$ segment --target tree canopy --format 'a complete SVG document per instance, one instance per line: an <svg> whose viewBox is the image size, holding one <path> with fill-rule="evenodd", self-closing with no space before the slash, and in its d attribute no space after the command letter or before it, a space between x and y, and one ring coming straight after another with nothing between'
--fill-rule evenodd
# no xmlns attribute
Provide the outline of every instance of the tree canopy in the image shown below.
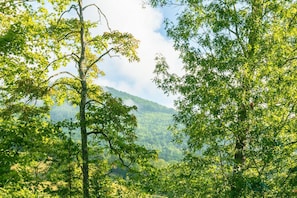
<svg viewBox="0 0 297 198"><path fill-rule="evenodd" d="M178 192L185 196L190 191L199 197L203 196L220 197L258 197L267 196L280 197L293 196L296 191L296 131L296 39L296 1L264 1L260 0L244 1L194 1L186 0L173 2L169 1L151 1L155 5L167 6L180 4L181 11L178 15L176 22L166 21L167 33L173 39L175 48L180 51L180 56L183 61L184 75L173 74L169 72L169 68L164 57L157 57L156 75L155 83L167 93L176 93L181 96L175 102L178 113L174 116L176 124L173 130L178 130L180 135L188 139L187 143L189 148L185 162L189 174L179 173L190 190Z"/></svg>
<svg viewBox="0 0 297 198"><path fill-rule="evenodd" d="M100 68L100 64L106 57L123 56L129 61L138 61L137 49L140 42L129 33L112 30L108 25L108 18L98 5L81 0L16 1L8 0L0 2L0 197L145 197L150 196L181 197L295 197L297 192L297 135L296 131L297 55L296 45L297 29L297 2L292 0L249 0L217 0L213 1L195 0L150 0L153 6L178 6L180 11L173 20L165 20L166 33L173 40L175 49L179 51L183 70L181 74L172 73L163 55L157 56L154 83L167 94L178 94L175 103L176 111L146 102L142 107L147 121L156 119L166 125L170 120L156 118L152 113L156 108L163 112L164 117L174 112L174 123L169 127L178 142L183 143L184 157L182 161L173 161L169 164L163 160L156 161L157 153L138 144L135 130L137 126L136 106L127 106L122 100L105 92L94 80L105 73ZM77 115L54 123L50 116L51 107L65 102L76 107ZM95 8L102 23L89 20L85 17L90 8ZM155 127L147 127L156 135L153 140L157 145L161 136ZM98 26L104 24L104 31L96 32ZM139 122L142 128L147 122Z"/></svg>

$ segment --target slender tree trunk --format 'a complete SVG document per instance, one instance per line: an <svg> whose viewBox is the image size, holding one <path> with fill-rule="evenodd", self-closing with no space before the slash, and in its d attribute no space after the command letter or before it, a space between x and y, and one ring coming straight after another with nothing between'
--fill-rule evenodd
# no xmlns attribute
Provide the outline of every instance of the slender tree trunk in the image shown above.
<svg viewBox="0 0 297 198"><path fill-rule="evenodd" d="M81 91L80 112L80 118L81 140L81 148L83 164L82 163L83 183L83 197L85 198L89 198L89 183L88 162L88 141L87 137L86 120L86 108L87 92L86 71L85 66L86 52L85 31L83 13L83 9L82 0L78 0L79 10L79 15L81 28L80 32L81 52L78 66L79 68L79 73L81 81Z"/></svg>
<svg viewBox="0 0 297 198"><path fill-rule="evenodd" d="M88 198L89 196L89 183L88 164L88 148L87 139L86 120L85 114L86 96L87 88L85 79L83 80L81 84L82 86L81 98L80 107L80 118L81 138L81 144L82 154L83 164L82 168L83 178L83 190L84 198Z"/></svg>

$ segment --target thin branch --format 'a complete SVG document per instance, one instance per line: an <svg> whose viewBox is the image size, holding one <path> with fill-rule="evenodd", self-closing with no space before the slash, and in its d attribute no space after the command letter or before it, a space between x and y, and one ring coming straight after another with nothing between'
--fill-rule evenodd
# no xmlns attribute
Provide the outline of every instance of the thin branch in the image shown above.
<svg viewBox="0 0 297 198"><path fill-rule="evenodd" d="M264 169L266 165L265 161L264 164L264 165L261 170L260 172L260 168L257 163L254 157L256 156L250 156L252 160L252 161L254 164L256 170L258 174L258 176L261 176Z"/></svg>
<svg viewBox="0 0 297 198"><path fill-rule="evenodd" d="M239 30L238 23L235 23L235 34L238 40L241 47L241 49L244 55L246 55L246 53L244 43L243 43L241 38L239 34ZM237 12L235 5L233 5L233 10L236 14Z"/></svg>
<svg viewBox="0 0 297 198"><path fill-rule="evenodd" d="M125 163L123 159L120 154L121 153L118 153L118 157L121 162L121 164L127 168L131 169L130 168L130 167L132 163L131 161L128 165L126 164Z"/></svg>
<svg viewBox="0 0 297 198"><path fill-rule="evenodd" d="M223 169L223 167L224 167L222 158L223 158L221 153L219 150L218 154L219 152L219 158L221 169L222 174L224 177L225 178L228 180L228 178ZM217 142L216 143L217 145Z"/></svg>
<svg viewBox="0 0 297 198"><path fill-rule="evenodd" d="M65 74L69 75L75 79L80 81L82 80L73 74L67 71L63 71L58 73L57 73L49 77L46 81L50 81L51 79L60 75Z"/></svg>
<svg viewBox="0 0 297 198"><path fill-rule="evenodd" d="M290 19L289 23L288 28L291 28L292 25L295 24L294 22L296 18L297 14L296 12L293 17Z"/></svg>
<svg viewBox="0 0 297 198"><path fill-rule="evenodd" d="M76 9L75 10L78 14L78 11L76 5L72 4L69 9L63 12L60 16L57 22L58 25L61 20L64 14L69 13L72 9Z"/></svg>
<svg viewBox="0 0 297 198"><path fill-rule="evenodd" d="M44 69L44 71L48 69L51 65L55 63L68 57L70 57L74 55L73 52L72 54L68 54L58 58L59 59L56 59L49 63Z"/></svg>
<svg viewBox="0 0 297 198"><path fill-rule="evenodd" d="M87 133L87 135L93 135L91 134L96 135L101 134L107 138L108 138L106 134L103 133L103 129L99 130L101 131L92 131Z"/></svg>
<svg viewBox="0 0 297 198"><path fill-rule="evenodd" d="M87 100L86 105L88 105L92 102L99 103L97 104L103 105L103 103L97 100L93 99L88 101ZM92 134L92 133L91 132L91 134Z"/></svg>
<svg viewBox="0 0 297 198"><path fill-rule="evenodd" d="M58 42L59 42L65 39L72 34L77 33L79 33L79 31L72 31L66 34L62 37L59 39L58 38Z"/></svg>
<svg viewBox="0 0 297 198"><path fill-rule="evenodd" d="M96 38L98 37L94 37L88 41L86 42L89 44L95 42L99 42L103 45L106 50L107 50L107 46L102 42L101 43L101 39Z"/></svg>
<svg viewBox="0 0 297 198"><path fill-rule="evenodd" d="M106 52L102 54L94 61L89 65L87 66L86 73L87 73L90 68L99 61L106 55L109 54L113 49L114 51L114 48L110 48L110 49L106 51Z"/></svg>
<svg viewBox="0 0 297 198"><path fill-rule="evenodd" d="M102 10L95 4L90 4L88 5L83 8L83 11L89 7L93 7L92 6L96 8L97 8L98 14L100 18L101 14L104 18L106 22L107 27L111 33L111 31L112 31L110 27L109 22L106 16Z"/></svg>
<svg viewBox="0 0 297 198"><path fill-rule="evenodd" d="M79 89L74 88L71 84L64 82L57 82L53 83L51 86L50 85L48 89L53 89L55 86L60 85L64 85L68 86L72 88L72 90L76 91L79 95L80 93Z"/></svg>
<svg viewBox="0 0 297 198"><path fill-rule="evenodd" d="M291 114L291 112L293 112L295 108L295 103L294 103L291 108L288 114L287 115L283 114L282 119L282 123L279 127L278 126L276 131L275 129L274 137L277 137L281 131L287 124Z"/></svg>
<svg viewBox="0 0 297 198"><path fill-rule="evenodd" d="M291 61L297 60L297 57L294 57L286 59L282 65L280 66L284 66Z"/></svg>
<svg viewBox="0 0 297 198"><path fill-rule="evenodd" d="M288 143L283 146L287 146L292 145L297 143L297 141L293 141L293 142Z"/></svg>
<svg viewBox="0 0 297 198"><path fill-rule="evenodd" d="M122 165L130 169L130 164L131 166L132 162L127 165L128 164L125 164L124 160L119 152L116 151L118 150L114 148L111 140L103 131L103 129L99 130L101 131L92 131L87 133L87 135L94 134L96 135L101 134L103 136L104 136L108 143L111 150L113 150L118 156L119 160L120 160Z"/></svg>
<svg viewBox="0 0 297 198"><path fill-rule="evenodd" d="M284 179L280 186L284 186L285 184L288 180L292 173L289 169L287 176L284 178ZM276 197L280 197L278 195L282 192L280 191L279 191L276 196Z"/></svg>
<svg viewBox="0 0 297 198"><path fill-rule="evenodd" d="M79 58L80 58L77 54L73 53L71 54L74 58L75 62L79 62Z"/></svg>

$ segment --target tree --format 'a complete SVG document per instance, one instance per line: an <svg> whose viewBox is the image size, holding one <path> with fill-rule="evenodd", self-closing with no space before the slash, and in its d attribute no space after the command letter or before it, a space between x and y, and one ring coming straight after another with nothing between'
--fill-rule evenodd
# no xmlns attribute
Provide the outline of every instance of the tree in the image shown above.
<svg viewBox="0 0 297 198"><path fill-rule="evenodd" d="M62 159L67 155L73 157L70 151L76 149L75 144L62 133L60 123L56 124L51 123L49 119L49 111L54 99L60 102L67 100L73 105L79 105L78 123L69 123L80 127L83 182L83 191L84 197L89 197L89 168L88 135L98 133L94 131L88 131L96 126L93 116L98 116L102 111L106 116L113 115L105 121L107 130L100 130L101 137L109 143L112 152L119 156L122 162L139 162L141 157L146 160L144 156L155 155L134 143L135 135L132 128L136 126L135 116L129 115L134 108L126 107L121 101L108 97L101 97L103 90L93 82L100 75L104 74L96 65L106 56L123 55L130 61L137 61L136 49L139 43L131 34L108 30L100 35L90 31L95 28L97 24L84 19L84 13L92 7L96 9L102 18L106 19L104 14L96 4L92 4L84 6L82 0L64 1L50 0L46 2L42 1L11 1L0 2L0 17L3 22L0 31L1 80L0 84L1 140L1 171L10 170L8 174L21 171L23 175L35 170L35 177L27 177L24 183L29 185L23 192L32 197L40 192L44 196L60 194L64 196L72 192L72 176L74 169L70 162ZM59 190L45 189L38 184L46 182L56 183L58 178L63 179L63 170L66 166L69 169ZM12 181L9 176L1 178L1 187L10 182L12 187L21 176ZM26 164L22 164L21 169L17 169L21 160L18 155L26 157ZM59 70L64 66L76 68L76 72L72 73L67 70ZM68 183L68 193L63 192L64 182ZM109 106L103 107L113 112L106 112L105 109L100 108L107 101ZM126 157L122 149L127 149L131 155ZM115 123L117 117L121 118L119 123ZM27 189L34 185L33 192ZM15 192L14 196L25 196ZM81 162L78 156L74 161ZM39 171L40 163L44 169ZM54 185L53 189L59 188L60 186ZM102 119L99 127L104 123ZM59 152L54 149L61 148ZM67 152L63 151L67 148Z"/></svg>
<svg viewBox="0 0 297 198"><path fill-rule="evenodd" d="M53 77L63 74L68 75L53 82L51 89L57 93L57 98L65 98L73 104L79 106L79 121L81 140L83 182L83 191L84 197L89 197L89 170L88 135L93 133L100 134L109 144L113 151L117 149L117 153L122 161L122 159L119 152L123 152L110 143L112 142L111 137L105 133L125 133L128 131L127 137L131 136L132 130L125 128L125 124L130 128L129 119L131 118L126 118L117 125L116 117L110 118L106 118L104 122L113 122L108 127L108 131L98 131L88 132L94 122L99 122L96 120L92 120L92 116L99 116L95 114L87 118L88 113L94 112L96 108L96 104L100 105L107 101L100 101L100 96L102 89L98 86L94 84L94 79L104 73L98 69L97 65L105 56L122 55L128 58L129 61L137 61L136 49L138 46L138 42L130 33L121 33L118 31L109 31L93 36L91 29L97 27L97 24L84 19L84 14L89 8L94 7L104 19L106 19L104 14L96 4L91 4L84 6L82 0L72 1L68 4L68 10L61 11L58 20L51 23L50 30L55 36L61 31L64 35L56 37L57 45L63 46L67 49L67 53L63 55L60 54L56 59L55 65L62 61L73 63L77 69L77 75L67 71L56 73ZM108 104L112 106L106 106L107 109L117 108L119 110L127 108L117 102ZM121 141L128 141L130 144L133 139L120 139L114 142L116 145L127 144ZM128 113L131 109L122 112L118 112L118 116L127 117ZM116 113L111 112L102 115L106 116L111 115L116 116ZM103 109L95 111L100 114ZM108 101L117 101L114 99L108 99ZM60 2L53 1L54 5Z"/></svg>
<svg viewBox="0 0 297 198"><path fill-rule="evenodd" d="M189 150L185 161L193 168L190 174L206 179L188 186L193 186L201 192L211 196L224 196L229 197L254 196L258 197L267 196L292 196L296 188L296 182L292 182L296 177L294 162L296 158L296 134L294 130L296 126L296 49L296 23L297 5L295 1L264 1L260 0L244 1L192 1L188 0L175 2L155 0L151 1L154 6L161 5L180 4L182 11L178 16L177 23L166 21L167 34L174 40L174 47L179 50L183 65L184 75L170 74L165 58L161 56L157 57L156 75L155 83L167 93L177 93L180 97L174 102L178 111L174 118L176 123L172 130L179 130L181 135L187 138Z"/></svg>

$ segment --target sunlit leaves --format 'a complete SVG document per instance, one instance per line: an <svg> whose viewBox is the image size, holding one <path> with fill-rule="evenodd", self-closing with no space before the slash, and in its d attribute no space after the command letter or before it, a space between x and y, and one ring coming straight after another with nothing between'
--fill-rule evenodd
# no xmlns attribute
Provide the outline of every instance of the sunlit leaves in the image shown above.
<svg viewBox="0 0 297 198"><path fill-rule="evenodd" d="M206 174L205 178L212 177L218 177L217 181L209 186L223 182L231 188L227 191L220 191L226 196L289 196L296 187L288 183L289 178L294 178L288 173L296 158L296 146L287 142L296 142L296 136L294 132L296 122L296 100L295 95L297 87L295 62L296 54L295 40L296 34L295 24L296 2L292 1L269 1L265 2L255 1L181 1L183 6L176 23L167 23L168 35L174 40L176 49L180 51L184 66L185 74L180 76L168 72L169 67L163 58L158 58L155 83L167 93L178 93L181 97L176 101L177 113L175 117L176 122L184 127L181 132L187 138L190 151L207 161L220 160L214 167L228 174L220 178L218 173L205 170L200 175ZM164 6L164 1L153 1L154 4L158 3ZM217 191L213 189L208 194L216 195ZM206 165L209 169L214 168L210 165ZM191 161L190 166L196 162ZM233 169L233 173L228 172Z"/></svg>
<svg viewBox="0 0 297 198"><path fill-rule="evenodd" d="M0 42L1 46L0 49L1 53L6 54L10 54L10 50L22 50L23 47L24 49L25 42L24 31L21 26L20 24L12 24L9 28L9 29L3 32L0 38Z"/></svg>
<svg viewBox="0 0 297 198"><path fill-rule="evenodd" d="M102 88L95 83L96 78L104 73L99 66L105 57L124 56L130 61L139 61L136 51L139 43L131 34L114 31L99 33L93 32L99 24L83 19L88 6L94 6L103 15L99 7L94 4L83 7L81 1L47 1L41 0L33 1L16 1L10 0L0 3L0 17L1 21L0 34L0 98L1 158L0 163L3 168L1 172L0 190L14 196L22 196L33 197L37 195L42 196L69 196L80 193L81 183L78 176L74 180L74 174L79 175L79 168L73 164L83 164L83 175L86 179L87 164L95 161L85 158L89 147L87 136L100 129L103 133L93 144L101 151L107 152L109 147L110 156L116 156L123 166L142 164L138 169L144 164L148 164L149 160L156 157L156 153L136 144L136 137L135 133L136 119L131 113L134 108L123 105L121 100L104 95ZM81 108L78 114L78 122L74 121L69 123L76 125L71 127L64 123L50 124L49 109L54 102L60 104L66 101ZM67 139L60 129L77 129L79 125L82 130L81 135L83 137L81 155L72 141L70 132ZM88 185L84 179L84 191L87 198ZM99 182L103 183L108 180L106 174L104 180ZM99 174L104 175L104 170ZM87 121L85 118L87 112Z"/></svg>
<svg viewBox="0 0 297 198"><path fill-rule="evenodd" d="M138 45L139 41L134 38L131 34L127 33L122 33L118 31L114 31L112 32L105 32L103 36L103 38L110 40L110 43L116 53L118 53L128 58L129 61L136 61L140 59L137 56L136 50L138 47Z"/></svg>
<svg viewBox="0 0 297 198"><path fill-rule="evenodd" d="M49 106L51 100L48 90L48 74L49 64L51 60L50 53L53 49L49 48L51 41L47 32L47 23L45 20L48 13L44 10L39 13L35 12L31 5L28 1L4 1L7 3L0 3L1 13L0 41L1 45L0 50L0 77L1 81L0 86L0 128L1 156L0 160L1 168L1 196L30 197L34 197L37 193L36 191L40 190L40 195L49 196L41 191L46 191L42 184L50 184L49 188L53 187L46 177L51 173L50 169L54 163L51 159L53 152L50 153L49 148L54 147L63 143L60 138L64 135L59 128L49 123ZM44 168L41 172L36 169L39 163ZM31 185L35 185L33 189Z"/></svg>
<svg viewBox="0 0 297 198"><path fill-rule="evenodd" d="M84 197L89 197L89 183L88 166L90 161L88 158L88 135L95 134L99 136L98 147L103 146L104 150L109 150L111 154L117 156L124 166L128 166L125 162L124 158L129 158L131 162L142 161L146 156L150 158L149 152L143 147L138 146L134 142L136 138L134 131L136 120L134 116L130 115L130 108L123 105L122 101L102 95L102 89L97 85L94 82L97 77L104 74L102 70L98 67L101 62L107 56L116 56L121 55L125 57L130 61L139 60L135 50L138 48L138 42L130 33L121 33L117 31L113 31L97 34L91 31L97 27L97 24L84 19L85 11L88 6L95 6L102 15L101 9L94 4L83 7L83 1L78 1L68 5L68 9L60 2L52 2L54 6L61 7L55 10L61 13L57 21L51 21L48 29L50 34L54 39L53 46L57 46L59 50L55 51L55 56L62 60L65 59L67 63L75 68L76 72L72 73L67 71L54 74L50 79L54 79L54 77L61 77L54 80L50 88L55 94L56 101L63 102L65 99L72 104L80 106L77 118L80 130L82 148L81 152L82 160L83 186L83 191ZM58 65L59 61L53 63L53 66ZM64 49L68 53L63 53Z"/></svg>

